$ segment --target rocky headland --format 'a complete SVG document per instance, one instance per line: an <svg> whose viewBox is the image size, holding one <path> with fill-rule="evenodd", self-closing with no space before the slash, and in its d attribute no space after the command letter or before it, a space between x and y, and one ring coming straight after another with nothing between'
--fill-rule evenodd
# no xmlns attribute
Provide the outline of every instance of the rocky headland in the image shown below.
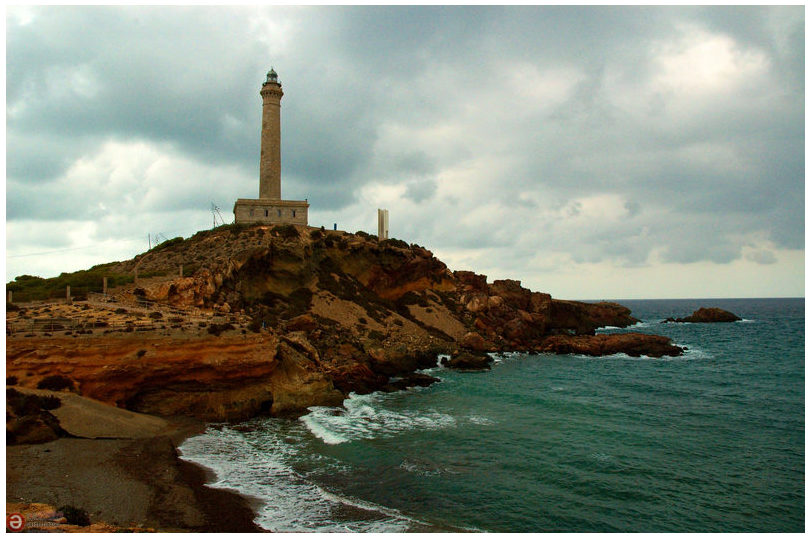
<svg viewBox="0 0 810 538"><path fill-rule="evenodd" d="M77 394L129 410L163 416L191 416L206 420L241 420L258 414L297 415L314 405L339 405L350 392L365 393L431 382L416 371L436 365L439 355L449 355L448 367L488 368L485 352L509 351L664 356L682 352L665 338L633 333L595 335L595 329L604 326L626 327L638 322L623 305L605 302L593 304L553 299L550 295L525 289L517 280L497 280L488 284L486 276L467 271L451 271L427 249L395 240L378 241L376 237L304 227L262 225L249 227L230 226L200 233L186 240L176 241L110 267L111 273L172 273L181 265L193 268L191 275L144 279L111 292L107 303L96 301L48 307L52 320L49 332L30 332L26 322L47 324L48 314L33 307L8 312L7 375L15 378L20 386L34 388L47 376L62 376Z"/></svg>
<svg viewBox="0 0 810 538"><path fill-rule="evenodd" d="M90 511L90 519L121 528L151 528L181 530L254 530L249 502L228 492L204 488L205 472L177 458L175 446L210 422L243 420L257 415L298 416L314 405L339 406L351 392L391 391L430 384L438 380L419 371L443 362L449 369L478 370L490 368L490 352L513 351L566 354L671 356L684 351L663 337L635 333L595 334L599 326L629 327L637 322L628 309L616 303L588 303L561 300L525 288L516 280L487 281L486 275L451 270L425 248L395 240L378 241L376 237L292 225L243 227L231 225L170 241L132 259L100 267L117 285L105 295L90 293L75 300L7 305L7 502L46 512L63 501L62 490ZM43 284L35 277L25 277L26 283ZM222 520L222 506L232 515ZM85 274L101 274L97 266Z"/></svg>

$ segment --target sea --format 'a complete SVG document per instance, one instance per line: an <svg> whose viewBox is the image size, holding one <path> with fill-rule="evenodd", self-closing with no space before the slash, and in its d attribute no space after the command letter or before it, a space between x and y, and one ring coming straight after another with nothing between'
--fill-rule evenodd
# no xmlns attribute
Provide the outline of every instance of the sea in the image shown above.
<svg viewBox="0 0 810 538"><path fill-rule="evenodd" d="M604 328L605 333L632 331L665 335L688 350L679 358L499 353L490 372L468 373L436 367L426 371L442 382L394 393L352 394L341 407L314 407L299 419L259 418L236 424L211 424L203 434L188 439L180 446L181 457L215 471L211 487L231 489L257 500L256 524L268 530L280 532L799 532L805 531L805 299L622 300L642 322L628 329ZM701 306L716 306L738 314L742 322L710 324L661 324L666 317L685 317Z"/></svg>

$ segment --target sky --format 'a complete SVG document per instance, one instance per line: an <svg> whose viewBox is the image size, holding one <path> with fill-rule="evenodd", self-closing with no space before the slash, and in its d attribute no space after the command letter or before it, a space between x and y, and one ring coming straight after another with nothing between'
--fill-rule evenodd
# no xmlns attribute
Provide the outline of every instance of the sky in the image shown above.
<svg viewBox="0 0 810 538"><path fill-rule="evenodd" d="M148 249L150 238L188 237L213 225L212 202L229 223L236 198L258 198L261 84L272 66L282 82L282 197L310 201L309 225L376 233L376 208L390 210L390 236L427 247L452 269L520 280L527 288L570 299L804 296L805 245L804 198L804 6L770 7L437 7L187 7L6 7L6 280L25 273L47 277L133 256Z"/></svg>

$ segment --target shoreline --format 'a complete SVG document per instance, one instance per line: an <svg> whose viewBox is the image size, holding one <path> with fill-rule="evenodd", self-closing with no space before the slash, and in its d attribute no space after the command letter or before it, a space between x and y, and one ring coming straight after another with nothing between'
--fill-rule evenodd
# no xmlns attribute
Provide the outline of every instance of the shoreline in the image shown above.
<svg viewBox="0 0 810 538"><path fill-rule="evenodd" d="M222 529L211 529L204 532L273 532L256 524L255 520L258 516L258 512L265 502L260 498L243 493L233 488L215 487L208 484L216 482L219 478L214 469L201 464L183 459L180 453L179 448L186 439L202 433L207 429L209 423L201 423L202 429L198 431L189 431L177 439L175 451L178 464L181 468L185 467L187 475L194 483L194 488L210 497L211 514L221 511L220 494L238 498L237 504L243 505L239 508L247 508L251 516L246 530L237 530L245 524L241 521L236 521L236 527L224 525Z"/></svg>
<svg viewBox="0 0 810 538"><path fill-rule="evenodd" d="M158 436L138 439L86 439L67 437L46 443L6 446L6 475L7 503L42 503L55 506L71 505L86 510L92 523L100 521L121 527L132 526L155 529L160 532L267 532L255 523L257 501L233 490L208 487L214 472L202 466L181 459L177 447L186 439L205 430L206 423L192 419L181 417L171 419L172 430Z"/></svg>

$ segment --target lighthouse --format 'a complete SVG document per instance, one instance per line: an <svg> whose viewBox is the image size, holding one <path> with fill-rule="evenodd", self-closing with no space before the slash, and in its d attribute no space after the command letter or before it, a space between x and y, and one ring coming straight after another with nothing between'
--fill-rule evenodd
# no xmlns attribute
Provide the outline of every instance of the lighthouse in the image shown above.
<svg viewBox="0 0 810 538"><path fill-rule="evenodd" d="M281 199L281 100L283 96L282 86L278 79L277 73L271 68L263 85L260 92L263 101L262 112L261 146L260 161L260 191L259 198L268 199Z"/></svg>
<svg viewBox="0 0 810 538"><path fill-rule="evenodd" d="M260 90L262 101L262 113L259 168L259 199L237 199L233 210L236 223L262 223L273 224L284 223L308 225L308 201L283 200L281 194L281 100L283 96L282 85L275 70L271 68Z"/></svg>

